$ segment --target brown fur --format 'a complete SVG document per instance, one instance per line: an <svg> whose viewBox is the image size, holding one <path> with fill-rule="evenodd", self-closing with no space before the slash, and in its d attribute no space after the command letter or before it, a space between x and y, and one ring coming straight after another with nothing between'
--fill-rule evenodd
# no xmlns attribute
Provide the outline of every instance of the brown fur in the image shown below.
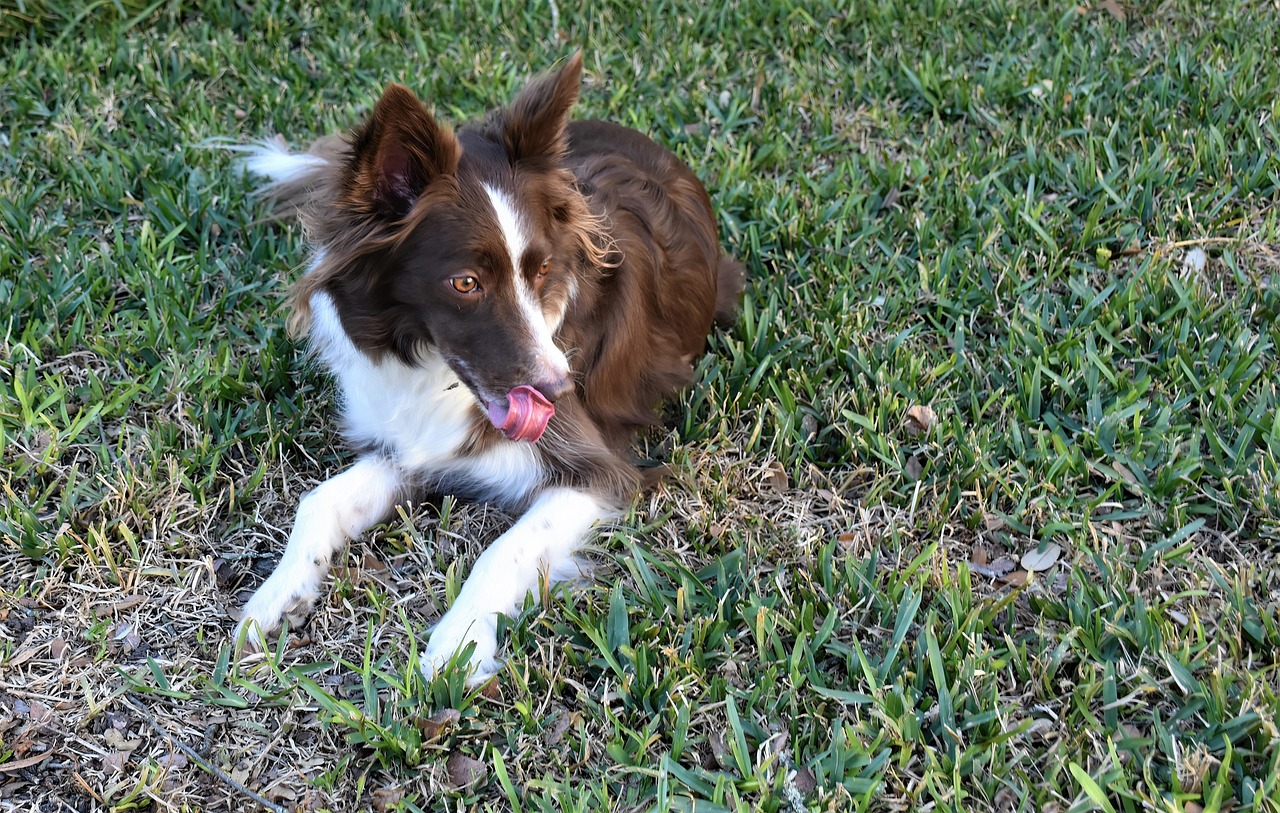
<svg viewBox="0 0 1280 813"><path fill-rule="evenodd" d="M519 358L508 363L493 356L520 346L519 336L506 337L500 320L486 320L470 345L448 317L427 318L428 313L451 314L436 270L462 256L481 270L502 262L499 234L481 185L499 186L518 202L536 243L528 255L531 266L513 269L537 285L544 313L565 313L555 341L570 359L575 388L556 402L556 415L537 446L555 482L582 486L624 502L641 481L628 456L635 428L653 422L657 403L688 383L714 320L724 324L735 316L744 283L744 267L721 252L711 202L696 176L672 154L636 131L600 121L567 122L578 96L581 56L575 56L560 71L534 80L510 105L454 132L438 123L406 87L390 85L365 123L344 142L320 141L310 150L330 161L302 178L270 190L282 205L297 208L313 242L324 249L324 259L295 285L291 328L306 331L312 294L323 290L332 296L347 334L371 358L391 354L411 364L424 348L470 346L458 376L479 393L490 379L505 388L532 372ZM486 308L509 308L510 287L498 276L486 276ZM470 445L474 451L501 438L479 413ZM544 255L555 258L555 269L543 280L535 267Z"/></svg>

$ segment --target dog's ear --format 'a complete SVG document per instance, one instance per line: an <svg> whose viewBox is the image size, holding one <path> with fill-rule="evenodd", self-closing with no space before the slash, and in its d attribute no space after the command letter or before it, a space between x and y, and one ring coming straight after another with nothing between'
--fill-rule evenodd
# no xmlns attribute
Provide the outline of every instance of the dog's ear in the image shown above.
<svg viewBox="0 0 1280 813"><path fill-rule="evenodd" d="M515 162L544 157L557 158L563 154L566 148L565 130L569 112L579 96L583 55L579 51L557 71L536 78L517 94L507 113L504 134L508 155Z"/></svg>
<svg viewBox="0 0 1280 813"><path fill-rule="evenodd" d="M397 218L404 216L432 179L455 172L460 153L458 144L452 132L438 123L410 89L398 84L392 84L387 87L366 123L352 135L347 194L349 201L355 208Z"/></svg>

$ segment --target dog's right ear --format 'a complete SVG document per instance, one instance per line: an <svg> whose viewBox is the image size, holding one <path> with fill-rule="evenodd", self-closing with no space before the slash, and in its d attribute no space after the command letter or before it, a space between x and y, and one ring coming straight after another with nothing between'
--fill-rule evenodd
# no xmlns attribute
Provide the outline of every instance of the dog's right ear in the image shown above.
<svg viewBox="0 0 1280 813"><path fill-rule="evenodd" d="M398 219L406 215L428 184L435 178L454 173L460 156L460 148L452 132L438 123L413 93L404 85L392 84L387 87L365 124L353 134L346 192L347 203L354 209Z"/></svg>

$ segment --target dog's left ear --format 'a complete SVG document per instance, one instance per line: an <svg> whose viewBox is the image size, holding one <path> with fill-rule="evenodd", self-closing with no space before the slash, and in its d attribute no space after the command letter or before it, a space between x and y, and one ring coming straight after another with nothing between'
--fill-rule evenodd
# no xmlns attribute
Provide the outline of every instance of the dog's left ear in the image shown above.
<svg viewBox="0 0 1280 813"><path fill-rule="evenodd" d="M569 112L579 96L583 55L578 51L558 71L540 76L533 80L515 97L508 110L505 123L504 138L507 151L513 162L544 157L559 158L567 148L565 133Z"/></svg>

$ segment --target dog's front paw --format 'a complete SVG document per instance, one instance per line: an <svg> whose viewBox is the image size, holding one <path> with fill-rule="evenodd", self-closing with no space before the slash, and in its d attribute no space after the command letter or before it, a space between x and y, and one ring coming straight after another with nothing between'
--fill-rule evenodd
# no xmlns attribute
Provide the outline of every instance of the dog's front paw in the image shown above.
<svg viewBox="0 0 1280 813"><path fill-rule="evenodd" d="M421 667L425 678L429 680L440 671L469 644L474 643L474 648L466 662L459 661L459 667L468 671L467 686L476 686L485 682L499 671L501 664L497 657L496 614L487 614L478 616L450 611L435 626L421 660Z"/></svg>
<svg viewBox="0 0 1280 813"><path fill-rule="evenodd" d="M252 650L262 650L266 648L266 638L280 628L286 618L292 628L300 625L311 613L318 595L317 591L276 578L277 574L273 574L251 597L243 609L233 637L236 642L243 642L245 647Z"/></svg>

